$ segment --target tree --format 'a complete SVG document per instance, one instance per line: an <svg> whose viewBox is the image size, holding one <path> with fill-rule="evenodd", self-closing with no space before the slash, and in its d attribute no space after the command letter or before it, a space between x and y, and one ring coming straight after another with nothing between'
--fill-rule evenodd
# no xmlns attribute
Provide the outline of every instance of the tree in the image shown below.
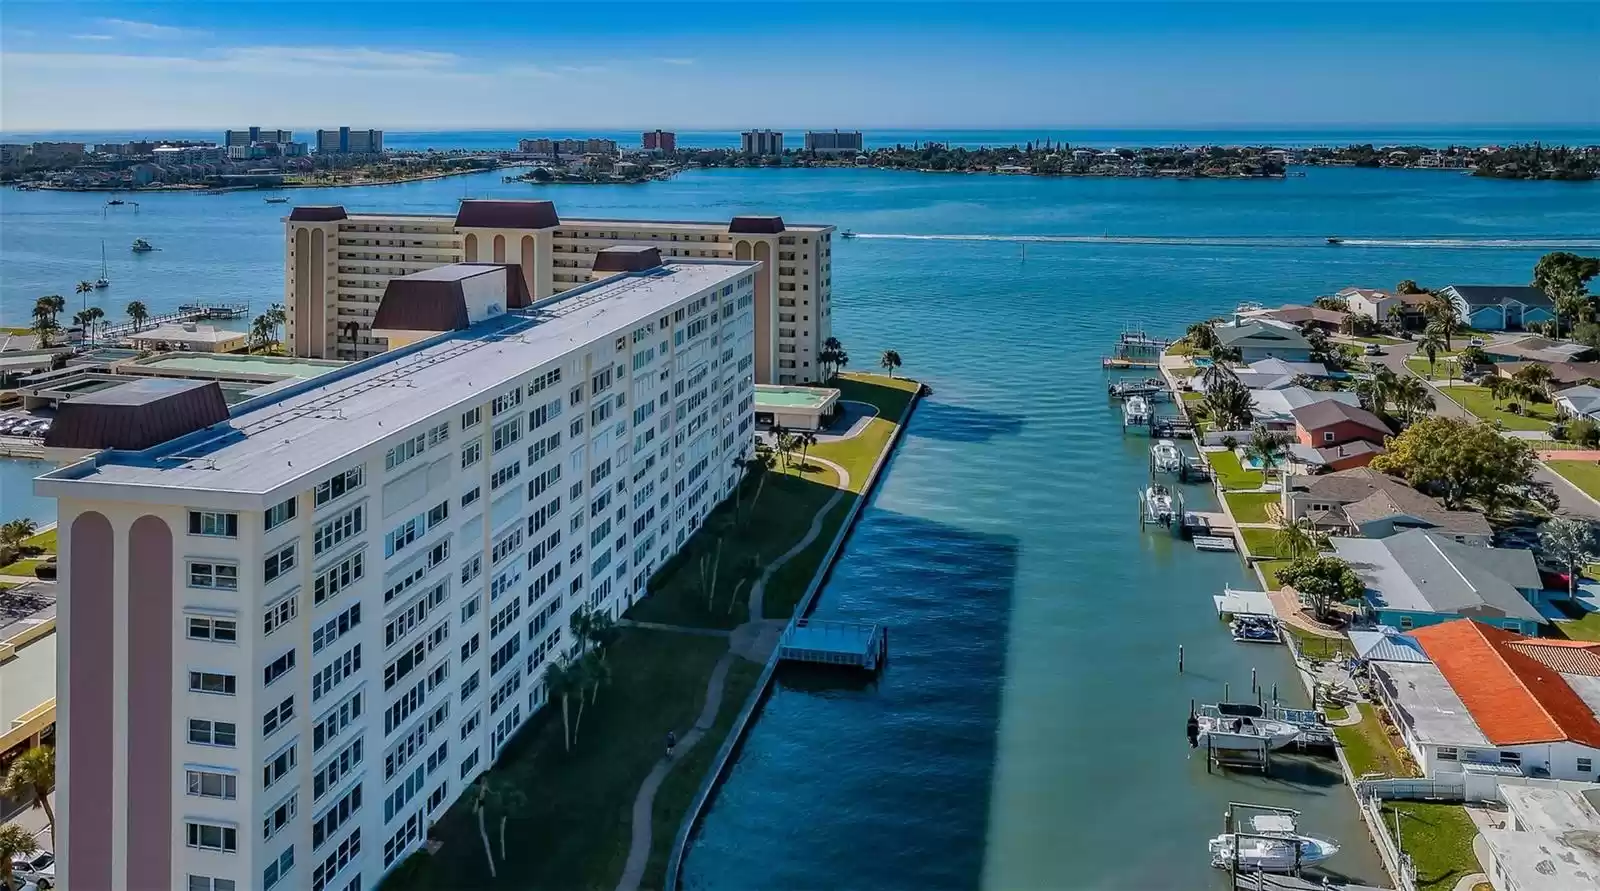
<svg viewBox="0 0 1600 891"><path fill-rule="evenodd" d="M1536 363L1527 363L1513 373L1513 379L1528 385L1531 394L1537 394L1542 397L1547 394L1549 382L1553 379L1553 374L1548 366Z"/></svg>
<svg viewBox="0 0 1600 891"><path fill-rule="evenodd" d="M93 282L88 281L79 281L75 288L75 293L81 295L86 295L91 293L95 290Z"/></svg>
<svg viewBox="0 0 1600 891"><path fill-rule="evenodd" d="M40 298L36 301L36 313L39 307L45 308L53 320L65 309L65 299L59 295L48 295Z"/></svg>
<svg viewBox="0 0 1600 891"><path fill-rule="evenodd" d="M1404 327L1405 311L1402 304L1396 303L1390 305L1385 314L1386 321L1393 329L1398 331Z"/></svg>
<svg viewBox="0 0 1600 891"><path fill-rule="evenodd" d="M798 445L797 436L785 429L775 426L774 431L778 451L785 473L789 465L791 455Z"/></svg>
<svg viewBox="0 0 1600 891"><path fill-rule="evenodd" d="M1583 568L1600 556L1600 527L1591 521L1579 518L1558 516L1545 523L1539 530L1539 541L1546 555L1556 560L1568 573L1569 597L1575 596L1577 579Z"/></svg>
<svg viewBox="0 0 1600 891"><path fill-rule="evenodd" d="M7 823L0 825L0 883L7 889L17 887L12 868L12 861L28 857L39 851L39 845L31 833L19 824Z"/></svg>
<svg viewBox="0 0 1600 891"><path fill-rule="evenodd" d="M32 807L43 809L53 844L55 839L55 817L48 796L54 791L56 782L56 761L54 748L47 746L35 746L14 759L0 785L0 793L9 798L28 800Z"/></svg>
<svg viewBox="0 0 1600 891"><path fill-rule="evenodd" d="M286 312L283 304L272 304L265 315L270 325L269 338L270 343L276 343L278 339L278 332L286 323Z"/></svg>
<svg viewBox="0 0 1600 891"><path fill-rule="evenodd" d="M1185 336L1192 350L1196 352L1207 352L1218 344L1217 334L1211 323L1203 321L1191 324L1186 330Z"/></svg>
<svg viewBox="0 0 1600 891"><path fill-rule="evenodd" d="M1313 306L1327 310L1339 312L1349 312L1349 305L1347 300L1341 297L1330 295L1318 296L1313 302Z"/></svg>
<svg viewBox="0 0 1600 891"><path fill-rule="evenodd" d="M38 345L42 348L51 347L53 335L60 331L60 326L50 312L43 307L36 307L30 331L38 338Z"/></svg>
<svg viewBox="0 0 1600 891"><path fill-rule="evenodd" d="M1321 546L1322 536L1313 529L1308 519L1292 520L1287 516L1280 513L1276 520L1274 543L1279 553L1286 555L1291 560L1317 553Z"/></svg>
<svg viewBox="0 0 1600 891"><path fill-rule="evenodd" d="M830 336L824 341L823 346L818 355L818 360L823 369L825 378L831 378L842 366L841 357L847 361L841 342L835 337Z"/></svg>
<svg viewBox="0 0 1600 891"><path fill-rule="evenodd" d="M89 330L91 338L97 325L101 323L105 317L105 311L99 307L91 307L83 312L89 324Z"/></svg>
<svg viewBox="0 0 1600 891"><path fill-rule="evenodd" d="M755 508L767 478L775 463L773 452L771 448L762 444L758 444L752 456L746 460L746 470L750 477L756 479L756 490L749 507L752 516Z"/></svg>
<svg viewBox="0 0 1600 891"><path fill-rule="evenodd" d="M1488 392L1491 397L1492 404L1497 406L1505 394L1509 380L1497 374L1491 374L1483 380L1482 385Z"/></svg>
<svg viewBox="0 0 1600 891"><path fill-rule="evenodd" d="M37 526L35 522L27 518L19 518L5 522L0 528L0 547L7 546L19 546L28 538L36 534Z"/></svg>
<svg viewBox="0 0 1600 891"><path fill-rule="evenodd" d="M1208 391L1222 385L1226 381L1236 381L1236 375L1229 363L1229 355L1231 351L1227 348L1217 345L1210 348L1210 363L1202 368L1200 375L1202 387Z"/></svg>
<svg viewBox="0 0 1600 891"><path fill-rule="evenodd" d="M1229 377L1221 385L1207 389L1200 405L1220 430L1242 429L1250 425L1253 420L1253 398L1248 389L1236 379Z"/></svg>
<svg viewBox="0 0 1600 891"><path fill-rule="evenodd" d="M1427 356L1429 364L1429 378L1434 378L1437 359L1439 353L1449 350L1448 341L1443 328L1437 323L1429 325L1418 344L1418 349Z"/></svg>
<svg viewBox="0 0 1600 891"><path fill-rule="evenodd" d="M1587 417L1580 417L1567 424L1566 435L1567 440L1588 449L1592 449L1600 444L1600 426Z"/></svg>
<svg viewBox="0 0 1600 891"><path fill-rule="evenodd" d="M1584 298L1588 281L1600 273L1600 257L1584 257L1565 251L1557 251L1546 254L1539 259L1534 268L1532 284L1543 291L1559 304L1562 297Z"/></svg>
<svg viewBox="0 0 1600 891"><path fill-rule="evenodd" d="M250 332L250 341L253 347L265 349L272 337L272 325L266 314L257 316L253 321Z"/></svg>
<svg viewBox="0 0 1600 891"><path fill-rule="evenodd" d="M1436 294L1430 298L1425 307L1425 313L1431 321L1430 327L1437 326L1444 338L1446 351L1452 349L1451 338L1454 332L1461 327L1461 318L1458 308L1453 301Z"/></svg>
<svg viewBox="0 0 1600 891"><path fill-rule="evenodd" d="M1414 280L1407 279L1399 282L1396 286L1396 293L1403 295L1420 294L1428 293L1427 290L1418 285Z"/></svg>
<svg viewBox="0 0 1600 891"><path fill-rule="evenodd" d="M546 668L546 683L549 696L561 698L565 748L569 753L573 740L573 732L570 720L570 697L574 694L582 695L583 687L583 679L575 664L569 659L564 657Z"/></svg>
<svg viewBox="0 0 1600 891"><path fill-rule="evenodd" d="M497 874L495 862L486 823L489 800L491 793L489 773L479 774L476 784L476 795L473 805L473 809L476 814L481 841L482 840L491 878L496 878Z"/></svg>
<svg viewBox="0 0 1600 891"><path fill-rule="evenodd" d="M1285 434L1270 430L1263 425L1257 424L1252 428L1250 441L1245 446L1247 456L1256 459L1262 472L1263 486L1268 480L1271 472L1277 465L1286 447L1287 439Z"/></svg>
<svg viewBox="0 0 1600 891"><path fill-rule="evenodd" d="M1419 420L1397 436L1389 438L1386 452L1372 460L1373 469L1403 477L1412 486L1441 498L1448 509L1460 509L1470 502L1476 502L1489 514L1502 506L1526 500L1521 491L1532 482L1536 462L1532 451L1524 441L1501 436L1491 425L1466 420L1433 416Z"/></svg>
<svg viewBox="0 0 1600 891"><path fill-rule="evenodd" d="M818 439L815 433L810 431L801 431L795 434L801 451L801 457L800 466L803 473L806 468L806 464L809 448L817 443Z"/></svg>
<svg viewBox="0 0 1600 891"><path fill-rule="evenodd" d="M1412 423L1418 414L1433 410L1437 405L1428 387L1418 378L1409 375L1402 378L1396 378L1391 397L1406 424Z"/></svg>
<svg viewBox="0 0 1600 891"><path fill-rule="evenodd" d="M1325 620L1332 604L1361 598L1365 589L1364 583L1345 560L1331 556L1305 556L1292 561L1289 566L1278 571L1280 581L1294 588L1319 620Z"/></svg>
<svg viewBox="0 0 1600 891"><path fill-rule="evenodd" d="M136 300L129 303L126 308L126 312L133 324L133 332L136 333L141 329L143 324L149 317L148 311L144 303Z"/></svg>
<svg viewBox="0 0 1600 891"><path fill-rule="evenodd" d="M889 376L893 378L896 370L902 366L902 361L900 356L897 351L891 349L883 352L880 361L880 366L888 371Z"/></svg>

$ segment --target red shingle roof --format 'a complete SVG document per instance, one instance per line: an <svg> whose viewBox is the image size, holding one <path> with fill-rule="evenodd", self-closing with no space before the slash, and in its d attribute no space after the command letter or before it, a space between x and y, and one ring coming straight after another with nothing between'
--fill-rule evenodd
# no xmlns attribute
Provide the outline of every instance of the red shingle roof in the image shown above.
<svg viewBox="0 0 1600 891"><path fill-rule="evenodd" d="M1555 669L1524 653L1528 638L1466 618L1420 628L1411 633L1463 702L1487 740L1498 746L1560 741L1573 741L1600 748L1600 720Z"/></svg>

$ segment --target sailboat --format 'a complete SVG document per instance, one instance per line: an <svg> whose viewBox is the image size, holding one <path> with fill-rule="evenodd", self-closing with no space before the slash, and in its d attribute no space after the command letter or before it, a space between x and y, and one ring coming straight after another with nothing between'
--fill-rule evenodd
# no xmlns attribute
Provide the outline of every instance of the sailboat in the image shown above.
<svg viewBox="0 0 1600 891"><path fill-rule="evenodd" d="M101 248L102 258L102 263L99 277L94 283L95 289L104 289L109 287L111 283L108 277L108 271L106 261L106 257L104 240L102 240Z"/></svg>

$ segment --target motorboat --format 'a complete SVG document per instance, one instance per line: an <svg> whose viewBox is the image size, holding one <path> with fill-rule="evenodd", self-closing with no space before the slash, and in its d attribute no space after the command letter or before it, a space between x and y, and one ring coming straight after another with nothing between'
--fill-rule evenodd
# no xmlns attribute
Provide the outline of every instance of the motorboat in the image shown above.
<svg viewBox="0 0 1600 891"><path fill-rule="evenodd" d="M108 206L118 206L123 205L127 202L121 199L114 198L106 202Z"/></svg>
<svg viewBox="0 0 1600 891"><path fill-rule="evenodd" d="M850 239L856 238L858 236L852 230L846 229L841 234L841 238Z"/></svg>
<svg viewBox="0 0 1600 891"><path fill-rule="evenodd" d="M1231 623L1230 628L1233 638L1237 642L1244 642L1278 644L1283 640L1275 618L1265 616L1243 615L1235 617Z"/></svg>
<svg viewBox="0 0 1600 891"><path fill-rule="evenodd" d="M1167 473L1177 473L1183 467L1183 454L1173 440L1167 439L1161 439L1151 447L1152 466L1156 472Z"/></svg>
<svg viewBox="0 0 1600 891"><path fill-rule="evenodd" d="M1340 846L1332 841L1299 834L1281 834L1264 833L1259 835L1251 834L1222 834L1211 839L1208 843L1212 866L1220 868L1233 868L1236 864L1241 872L1287 873L1327 860L1339 852Z"/></svg>
<svg viewBox="0 0 1600 891"><path fill-rule="evenodd" d="M1144 506L1146 515L1149 519L1162 525L1170 525L1175 516L1175 502L1170 490L1165 486L1157 484L1149 487L1143 493Z"/></svg>
<svg viewBox="0 0 1600 891"><path fill-rule="evenodd" d="M1108 392L1112 397L1121 398L1137 395L1148 398L1167 393L1167 385L1164 380L1157 378L1150 378L1143 380L1118 381L1108 385Z"/></svg>
<svg viewBox="0 0 1600 891"><path fill-rule="evenodd" d="M1130 419L1140 419L1147 418L1150 413L1150 404L1148 398L1144 395L1135 393L1126 397L1124 401L1124 415Z"/></svg>
<svg viewBox="0 0 1600 891"><path fill-rule="evenodd" d="M136 253L150 252L156 249L146 240L142 238L136 238L132 244L131 250Z"/></svg>
<svg viewBox="0 0 1600 891"><path fill-rule="evenodd" d="M1247 301L1237 305L1234 312L1240 314L1263 311L1265 307L1262 303L1251 301Z"/></svg>
<svg viewBox="0 0 1600 891"><path fill-rule="evenodd" d="M1327 244L1332 245L1338 245L1344 243L1344 239L1340 237L1331 236L1326 239Z"/></svg>
<svg viewBox="0 0 1600 891"><path fill-rule="evenodd" d="M1220 703L1215 705L1202 706L1194 715L1195 723L1191 729L1190 746L1244 751L1277 750L1292 744L1300 736L1300 728L1292 724L1266 717L1264 709L1252 703Z"/></svg>
<svg viewBox="0 0 1600 891"><path fill-rule="evenodd" d="M288 197L280 196L278 197L268 197L264 199L265 203L272 204L283 204L288 203L289 199Z"/></svg>

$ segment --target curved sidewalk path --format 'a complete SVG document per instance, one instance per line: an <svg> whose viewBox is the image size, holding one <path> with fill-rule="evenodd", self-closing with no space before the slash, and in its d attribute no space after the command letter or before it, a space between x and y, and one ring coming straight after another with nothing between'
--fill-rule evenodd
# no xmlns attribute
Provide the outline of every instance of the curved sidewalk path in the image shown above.
<svg viewBox="0 0 1600 891"><path fill-rule="evenodd" d="M851 477L846 469L833 462L811 455L806 458L831 468L840 477L836 491L816 513L805 536L766 567L749 594L749 621L730 632L716 632L730 638L730 649L720 657L707 684L702 710L691 730L680 738L673 759L663 757L652 769L639 788L632 807L630 848L623 873L615 891L638 891L646 869L653 839L653 803L661 783L677 763L694 748L714 725L722 703L726 676L735 658L746 658L753 662L764 662L775 646L786 622L763 619L762 606L766 584L773 574L812 544L820 535L826 517L849 491ZM652 623L628 623L634 627L702 634L704 630Z"/></svg>

